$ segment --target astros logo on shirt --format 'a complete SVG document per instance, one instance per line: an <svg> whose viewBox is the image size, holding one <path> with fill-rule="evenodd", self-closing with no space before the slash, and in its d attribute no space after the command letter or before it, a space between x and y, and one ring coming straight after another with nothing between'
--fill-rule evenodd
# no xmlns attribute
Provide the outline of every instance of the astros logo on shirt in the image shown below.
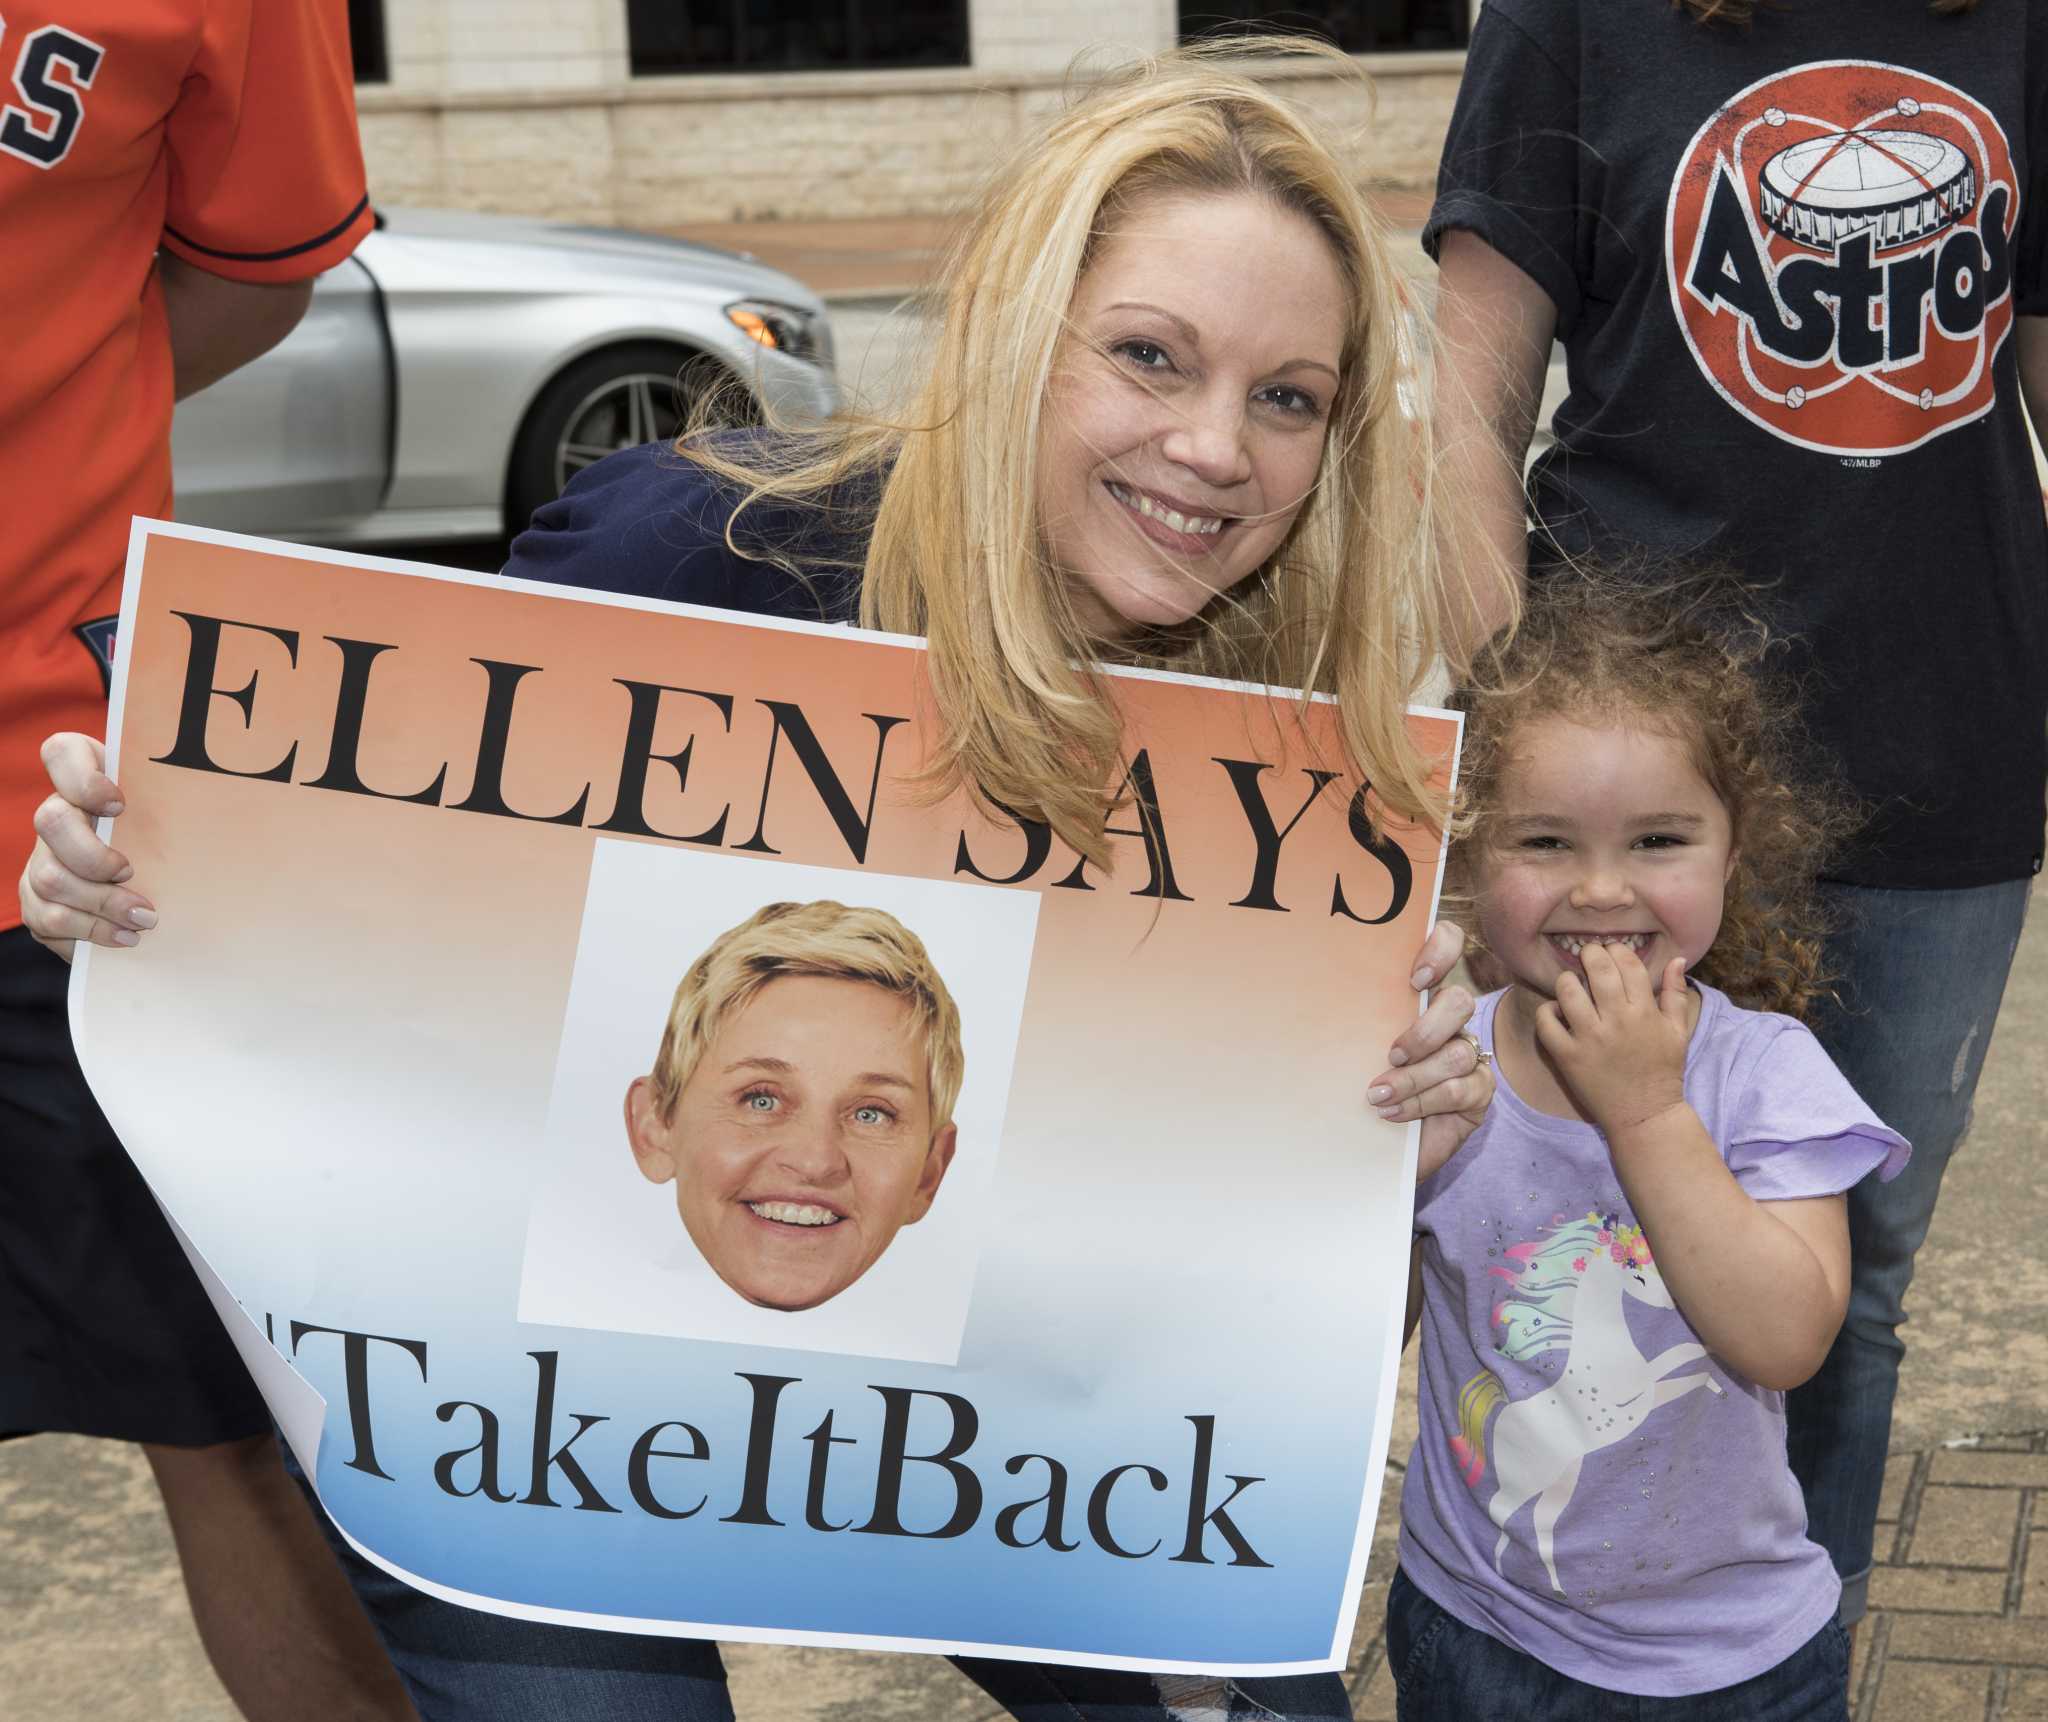
<svg viewBox="0 0 2048 1722"><path fill-rule="evenodd" d="M1673 305L1690 350L1716 392L1745 417L1790 444L1852 457L1903 453L1985 414L1994 403L1993 359L2013 324L2010 259L2020 200L2005 134L1987 109L1948 83L1903 68L1867 61L1829 61L1802 66L1751 85L1715 113L1693 139L1676 172L1667 206L1666 261Z"/></svg>

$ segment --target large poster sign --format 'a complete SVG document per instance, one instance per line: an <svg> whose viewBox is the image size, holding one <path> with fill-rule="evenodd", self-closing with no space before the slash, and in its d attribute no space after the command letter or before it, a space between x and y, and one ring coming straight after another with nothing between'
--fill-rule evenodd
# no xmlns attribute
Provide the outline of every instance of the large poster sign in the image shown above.
<svg viewBox="0 0 2048 1722"><path fill-rule="evenodd" d="M1433 911L1441 856L1433 834L1369 823L1367 793L1342 774L1330 709L1159 675L1117 675L1129 746L1107 869L929 779L933 703L918 642L624 600L139 524L121 620L113 747L129 808L112 831L163 918L137 951L80 951L73 1024L94 1089L198 1256L333 1517L371 1559L428 1590L501 1613L627 1630L1251 1673L1339 1666L1349 1637L1388 1440L1408 1250L1415 1131L1378 1122L1362 1092L1416 1006L1406 978ZM1419 712L1410 721L1450 768L1456 720Z"/></svg>

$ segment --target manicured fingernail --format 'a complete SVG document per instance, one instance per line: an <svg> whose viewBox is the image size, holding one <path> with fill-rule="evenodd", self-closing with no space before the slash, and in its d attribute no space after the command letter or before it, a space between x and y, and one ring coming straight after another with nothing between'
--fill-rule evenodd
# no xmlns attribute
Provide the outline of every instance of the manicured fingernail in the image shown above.
<svg viewBox="0 0 2048 1722"><path fill-rule="evenodd" d="M1391 1097L1393 1091L1389 1085L1381 1084L1370 1088L1368 1092L1368 1101L1376 1105L1388 1101Z"/></svg>
<svg viewBox="0 0 2048 1722"><path fill-rule="evenodd" d="M158 922L158 915L154 910L140 906L135 906L129 911L128 918L134 926L145 929L154 928Z"/></svg>
<svg viewBox="0 0 2048 1722"><path fill-rule="evenodd" d="M1404 1065L1408 1062L1408 1056L1403 1049L1396 1047L1391 1049L1388 1056L1390 1064L1397 1067Z"/></svg>
<svg viewBox="0 0 2048 1722"><path fill-rule="evenodd" d="M111 937L113 943L122 946L135 946L139 941L140 936L137 932L125 929L117 929L112 932Z"/></svg>
<svg viewBox="0 0 2048 1722"><path fill-rule="evenodd" d="M1427 986L1433 978L1433 969L1427 966L1423 966L1416 969L1411 976L1411 985L1418 989Z"/></svg>
<svg viewBox="0 0 2048 1722"><path fill-rule="evenodd" d="M1388 1121L1397 1121L1401 1109L1399 1105L1382 1106L1378 1110L1379 1116Z"/></svg>
<svg viewBox="0 0 2048 1722"><path fill-rule="evenodd" d="M103 810L105 815L111 817L116 817L125 812L125 803L115 801L106 804Z"/></svg>

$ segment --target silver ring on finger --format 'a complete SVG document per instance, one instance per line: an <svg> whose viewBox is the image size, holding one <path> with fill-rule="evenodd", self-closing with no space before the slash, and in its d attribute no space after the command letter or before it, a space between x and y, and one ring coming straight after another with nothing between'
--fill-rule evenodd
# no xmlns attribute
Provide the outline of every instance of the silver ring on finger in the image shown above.
<svg viewBox="0 0 2048 1722"><path fill-rule="evenodd" d="M1457 1037L1465 1041L1471 1046L1476 1061L1475 1068L1490 1066L1494 1063L1494 1054L1482 1046L1476 1034L1468 1030L1460 1030Z"/></svg>

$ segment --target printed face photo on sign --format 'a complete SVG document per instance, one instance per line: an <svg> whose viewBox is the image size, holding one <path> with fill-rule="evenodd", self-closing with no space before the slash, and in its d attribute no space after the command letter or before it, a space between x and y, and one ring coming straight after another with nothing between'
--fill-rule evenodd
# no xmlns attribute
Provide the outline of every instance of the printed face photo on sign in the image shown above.
<svg viewBox="0 0 2048 1722"><path fill-rule="evenodd" d="M604 840L595 847L542 1152L531 1192L519 1305L523 1322L947 1363L956 1361L983 1241L1039 907L1036 893L738 858Z"/></svg>
<svg viewBox="0 0 2048 1722"><path fill-rule="evenodd" d="M950 1115L963 1073L958 1010L920 940L889 912L826 901L770 904L714 941L678 984L654 1070L629 1086L624 1112L630 1147L643 1178L671 1193L685 1231L721 1281L754 1306L785 1311L809 1310L838 1295L874 1266L901 1229L928 1214L953 1159L958 1131Z"/></svg>

